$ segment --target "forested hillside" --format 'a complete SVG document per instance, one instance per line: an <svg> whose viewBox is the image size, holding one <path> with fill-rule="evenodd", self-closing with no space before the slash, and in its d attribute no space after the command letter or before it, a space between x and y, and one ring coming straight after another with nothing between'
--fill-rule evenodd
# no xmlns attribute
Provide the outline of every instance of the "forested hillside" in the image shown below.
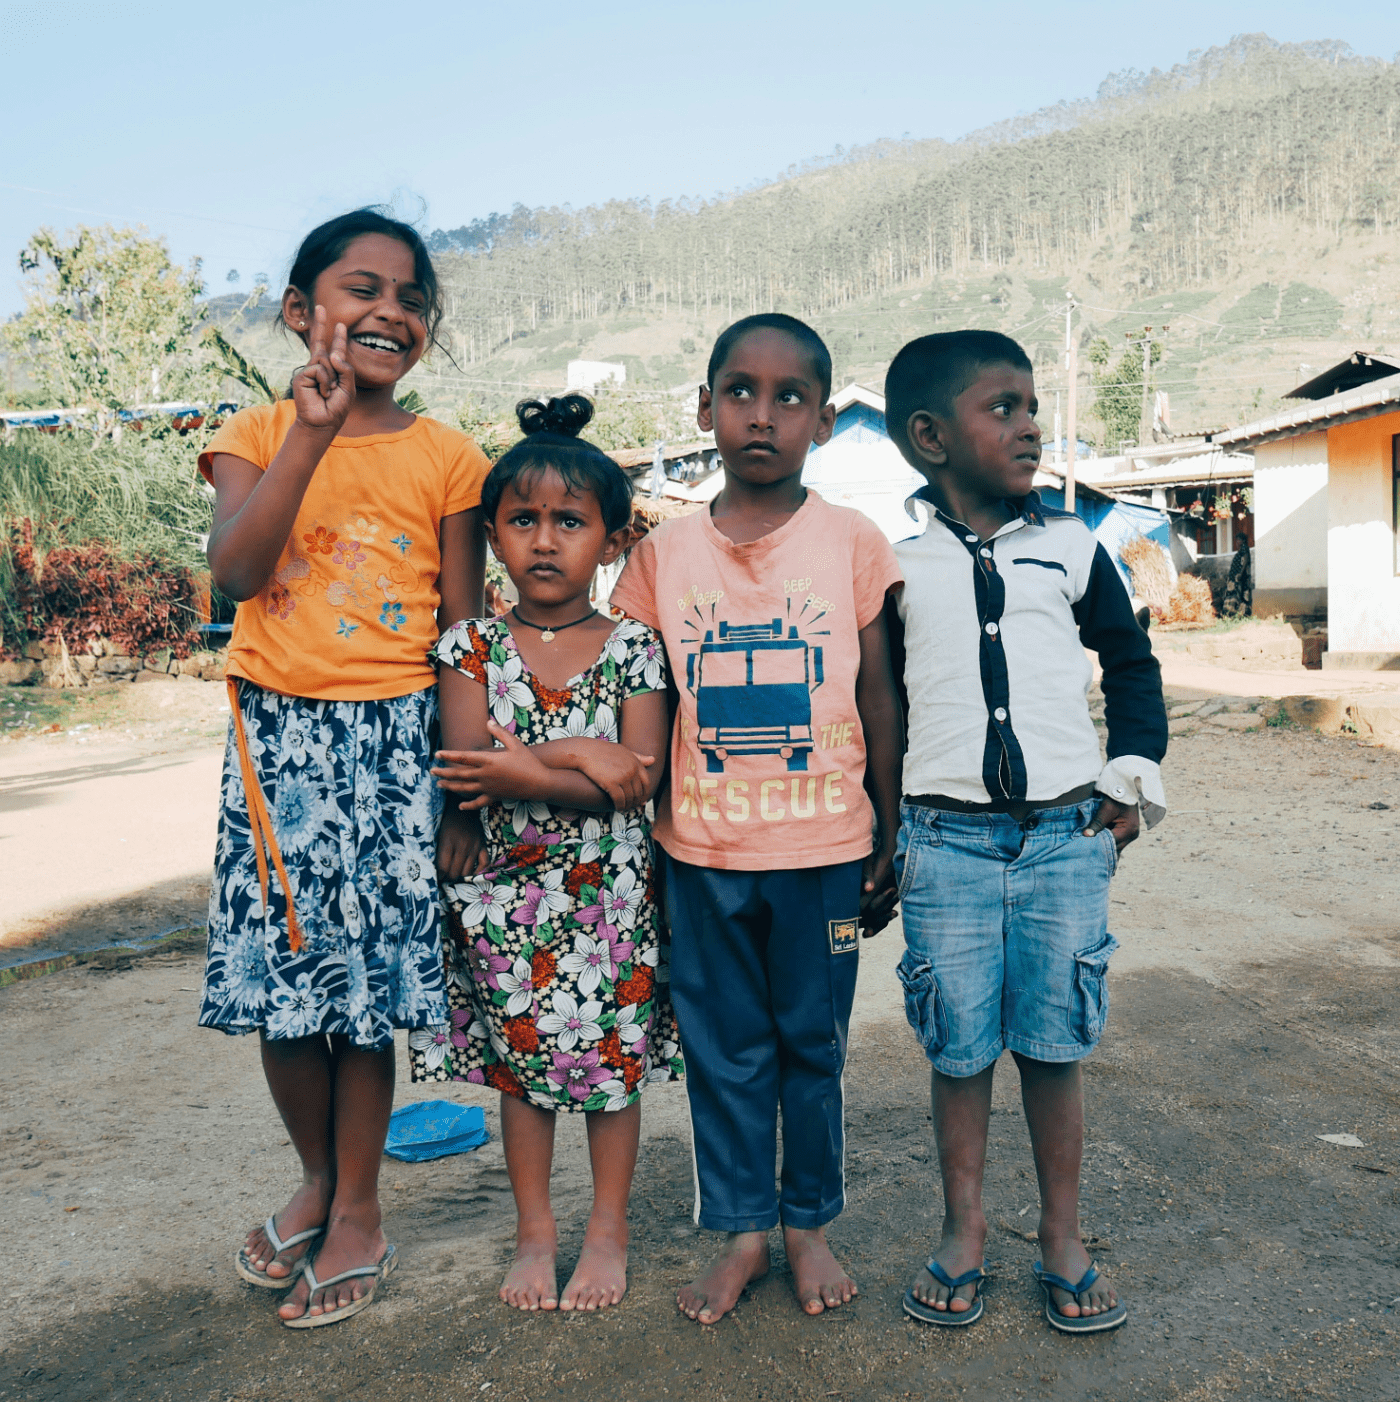
<svg viewBox="0 0 1400 1402"><path fill-rule="evenodd" d="M557 386L570 357L624 360L631 390L658 393L697 381L710 340L724 323L754 310L782 309L809 318L831 340L840 376L879 384L888 355L908 336L961 325L996 325L1033 346L1047 391L1059 384L1065 291L1085 303L1084 334L1122 346L1124 333L1152 324L1164 347L1156 382L1172 392L1177 430L1229 421L1273 402L1308 364L1320 366L1358 346L1378 349L1396 335L1389 310L1400 290L1390 250L1400 212L1400 68L1328 43L1288 46L1250 35L1165 73L1113 75L1092 102L1066 103L973 134L960 142L891 142L836 155L757 188L710 201L616 202L583 210L519 208L432 237L451 296L444 340L457 366L441 355L421 379L431 400L476 393L494 408L528 385Z"/></svg>

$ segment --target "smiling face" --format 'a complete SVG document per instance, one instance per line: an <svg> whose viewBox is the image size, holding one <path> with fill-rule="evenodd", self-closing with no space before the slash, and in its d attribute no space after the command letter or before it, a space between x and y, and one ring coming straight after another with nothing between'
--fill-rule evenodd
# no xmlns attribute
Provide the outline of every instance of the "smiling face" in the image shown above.
<svg viewBox="0 0 1400 1402"><path fill-rule="evenodd" d="M285 323L307 340L315 306L325 307L328 331L340 322L347 328L349 360L360 390L394 386L420 359L427 345L426 298L415 276L414 252L403 242L382 234L365 234L352 241L338 260L319 273L309 299L298 288L288 288L282 304Z"/></svg>
<svg viewBox="0 0 1400 1402"><path fill-rule="evenodd" d="M697 420L702 431L713 431L727 473L750 485L768 485L800 475L809 447L829 440L834 422L833 406L822 403L822 387L808 353L792 336L773 328L759 328L740 338L715 374L713 385L701 389Z"/></svg>
<svg viewBox="0 0 1400 1402"><path fill-rule="evenodd" d="M628 527L609 534L597 499L591 491L571 492L559 473L549 468L524 470L504 488L494 521L486 523L488 541L518 590L523 609L555 607L579 599L586 603L597 566L612 563L626 546L629 535Z"/></svg>
<svg viewBox="0 0 1400 1402"><path fill-rule="evenodd" d="M1023 497L1031 491L1034 474L1040 460L1041 431L1035 420L1038 406L1031 372L1005 364L983 365L973 382L953 399L951 417L920 409L910 417L908 428L910 443L926 476L950 474L962 490L989 500Z"/></svg>

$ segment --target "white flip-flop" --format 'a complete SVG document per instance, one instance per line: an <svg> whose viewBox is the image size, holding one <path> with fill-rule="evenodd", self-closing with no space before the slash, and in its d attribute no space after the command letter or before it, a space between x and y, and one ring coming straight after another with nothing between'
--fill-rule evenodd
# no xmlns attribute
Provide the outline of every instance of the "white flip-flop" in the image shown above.
<svg viewBox="0 0 1400 1402"><path fill-rule="evenodd" d="M245 1247L240 1247L235 1256L236 1273L246 1282L257 1287L285 1290L295 1285L299 1279L305 1262L305 1256L290 1263L292 1268L289 1274L279 1278L270 1276L254 1267ZM306 1230L283 1239L278 1234L274 1218L270 1217L264 1225L264 1232L274 1248L274 1260L285 1251L304 1242L310 1242L324 1234L325 1227L321 1226Z"/></svg>
<svg viewBox="0 0 1400 1402"><path fill-rule="evenodd" d="M296 1329L308 1329L341 1322L366 1308L372 1303L378 1287L393 1270L397 1262L396 1246L390 1244L377 1264L349 1269L321 1282L316 1276L310 1252L303 1267L303 1274L309 1286L308 1301L317 1291L331 1287L347 1280L362 1277L374 1277L374 1282L364 1296L347 1305L316 1316L305 1313L297 1318L281 1320L285 1327Z"/></svg>

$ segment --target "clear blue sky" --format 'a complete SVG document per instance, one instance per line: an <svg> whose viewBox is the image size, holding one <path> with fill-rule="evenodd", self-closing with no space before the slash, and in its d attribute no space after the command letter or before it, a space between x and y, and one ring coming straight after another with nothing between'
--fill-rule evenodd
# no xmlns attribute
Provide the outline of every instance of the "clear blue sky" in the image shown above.
<svg viewBox="0 0 1400 1402"><path fill-rule="evenodd" d="M406 3L247 0L233 7L151 0L93 4L70 0L0 0L4 158L0 163L0 317L21 306L16 254L35 227L137 222L166 237L179 259L202 255L211 292L225 290L228 269L282 279L297 238L316 222L355 204L387 201L427 227L452 227L515 203L584 205L614 197L710 196L773 174L802 159L887 136L954 137L1007 116L1092 93L1111 70L1165 68L1241 32L1265 31L1277 40L1342 39L1359 52L1391 59L1400 48L1400 6L1368 0L1337 9L1287 0L1178 0L1163 6L1079 2L936 5L924 0L698 3Z"/></svg>

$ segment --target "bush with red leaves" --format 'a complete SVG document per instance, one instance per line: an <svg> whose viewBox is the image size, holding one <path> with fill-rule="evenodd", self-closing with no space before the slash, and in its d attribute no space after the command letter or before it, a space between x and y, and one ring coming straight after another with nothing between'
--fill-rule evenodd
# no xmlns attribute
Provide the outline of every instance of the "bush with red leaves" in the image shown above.
<svg viewBox="0 0 1400 1402"><path fill-rule="evenodd" d="M133 657L168 648L183 659L199 644L201 585L191 572L144 554L123 560L111 546L98 542L52 548L40 556L34 545L34 525L28 519L14 524L0 545L10 579L10 597L3 612L4 637L0 652L19 653L27 642L62 638L71 651L102 637L121 646Z"/></svg>

